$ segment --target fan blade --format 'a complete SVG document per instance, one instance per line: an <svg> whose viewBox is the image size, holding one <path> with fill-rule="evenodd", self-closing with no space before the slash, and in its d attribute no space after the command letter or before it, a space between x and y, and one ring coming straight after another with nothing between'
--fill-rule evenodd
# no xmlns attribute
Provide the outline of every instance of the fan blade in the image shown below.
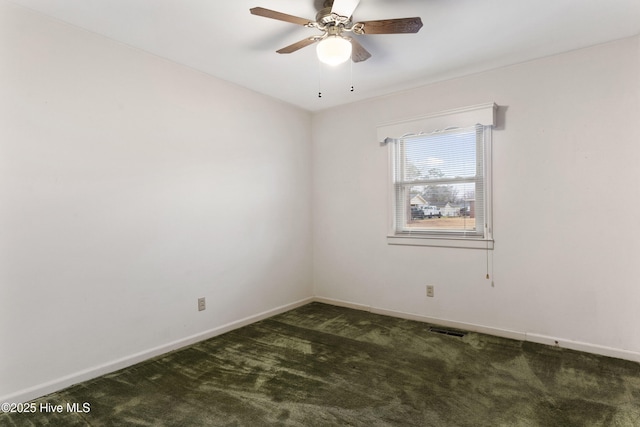
<svg viewBox="0 0 640 427"><path fill-rule="evenodd" d="M405 18L381 20L367 21L361 22L353 25L363 25L363 34L386 34L409 33L417 33L423 25L420 17L413 17L409 18Z"/></svg>
<svg viewBox="0 0 640 427"><path fill-rule="evenodd" d="M351 38L352 50L352 61L356 63L364 61L371 57L371 55L355 38Z"/></svg>
<svg viewBox="0 0 640 427"><path fill-rule="evenodd" d="M316 42L317 38L313 37L309 37L309 38L304 39L285 47L278 50L277 53L284 54L288 54L296 51L312 44Z"/></svg>
<svg viewBox="0 0 640 427"><path fill-rule="evenodd" d="M331 12L343 17L350 18L361 0L334 0L331 10Z"/></svg>
<svg viewBox="0 0 640 427"><path fill-rule="evenodd" d="M300 25L305 26L313 22L307 19L283 13L260 7L255 7L250 9L251 14L287 22Z"/></svg>

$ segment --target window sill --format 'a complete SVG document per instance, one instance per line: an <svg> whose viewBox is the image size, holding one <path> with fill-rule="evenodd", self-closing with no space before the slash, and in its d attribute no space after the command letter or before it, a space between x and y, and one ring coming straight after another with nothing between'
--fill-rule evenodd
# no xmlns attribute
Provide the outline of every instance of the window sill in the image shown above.
<svg viewBox="0 0 640 427"><path fill-rule="evenodd" d="M494 249L494 240L490 240L478 238L460 238L448 237L408 236L393 235L391 236L387 236L387 243L391 245L424 246L436 247L453 248L473 249L492 250Z"/></svg>

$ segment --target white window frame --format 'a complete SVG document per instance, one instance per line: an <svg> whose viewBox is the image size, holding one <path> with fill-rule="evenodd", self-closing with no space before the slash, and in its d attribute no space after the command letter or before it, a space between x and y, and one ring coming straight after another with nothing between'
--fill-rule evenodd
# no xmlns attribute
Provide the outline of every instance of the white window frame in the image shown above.
<svg viewBox="0 0 640 427"><path fill-rule="evenodd" d="M388 186L388 228L387 243L393 245L430 246L456 248L485 249L493 249L494 245L492 219L492 156L491 152L492 144L492 129L495 125L495 118L497 107L495 103L484 104L445 111L425 116L385 124L378 126L378 137L382 145L387 145L389 151ZM399 230L396 223L396 208L397 198L395 182L395 152L396 146L405 136L412 135L429 134L446 129L467 127L481 124L484 128L484 138L483 151L478 153L482 155L484 191L483 212L481 212L484 224L477 224L477 233L468 233L446 230L428 230L420 229L415 231Z"/></svg>

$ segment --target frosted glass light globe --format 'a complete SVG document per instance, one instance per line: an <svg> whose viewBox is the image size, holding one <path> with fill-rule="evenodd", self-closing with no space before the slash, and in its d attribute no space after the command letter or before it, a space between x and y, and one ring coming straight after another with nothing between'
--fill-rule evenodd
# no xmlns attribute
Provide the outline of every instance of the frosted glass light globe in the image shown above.
<svg viewBox="0 0 640 427"><path fill-rule="evenodd" d="M351 43L347 40L338 36L329 36L320 42L317 46L317 54L320 61L331 66L335 66L343 63L351 57L352 47Z"/></svg>

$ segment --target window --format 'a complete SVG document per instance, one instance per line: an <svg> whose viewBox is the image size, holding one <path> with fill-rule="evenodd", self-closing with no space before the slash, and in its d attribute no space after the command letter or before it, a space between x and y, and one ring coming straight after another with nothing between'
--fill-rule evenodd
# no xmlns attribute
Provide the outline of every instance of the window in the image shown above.
<svg viewBox="0 0 640 427"><path fill-rule="evenodd" d="M390 225L389 244L425 245L489 249L493 247L491 224L491 163L491 134L494 118L495 104L489 104L439 114L406 122L383 126L383 131L408 131L398 138L385 137L384 142L389 144L390 160ZM422 129L415 131L416 124ZM447 126L440 129L433 126Z"/></svg>

